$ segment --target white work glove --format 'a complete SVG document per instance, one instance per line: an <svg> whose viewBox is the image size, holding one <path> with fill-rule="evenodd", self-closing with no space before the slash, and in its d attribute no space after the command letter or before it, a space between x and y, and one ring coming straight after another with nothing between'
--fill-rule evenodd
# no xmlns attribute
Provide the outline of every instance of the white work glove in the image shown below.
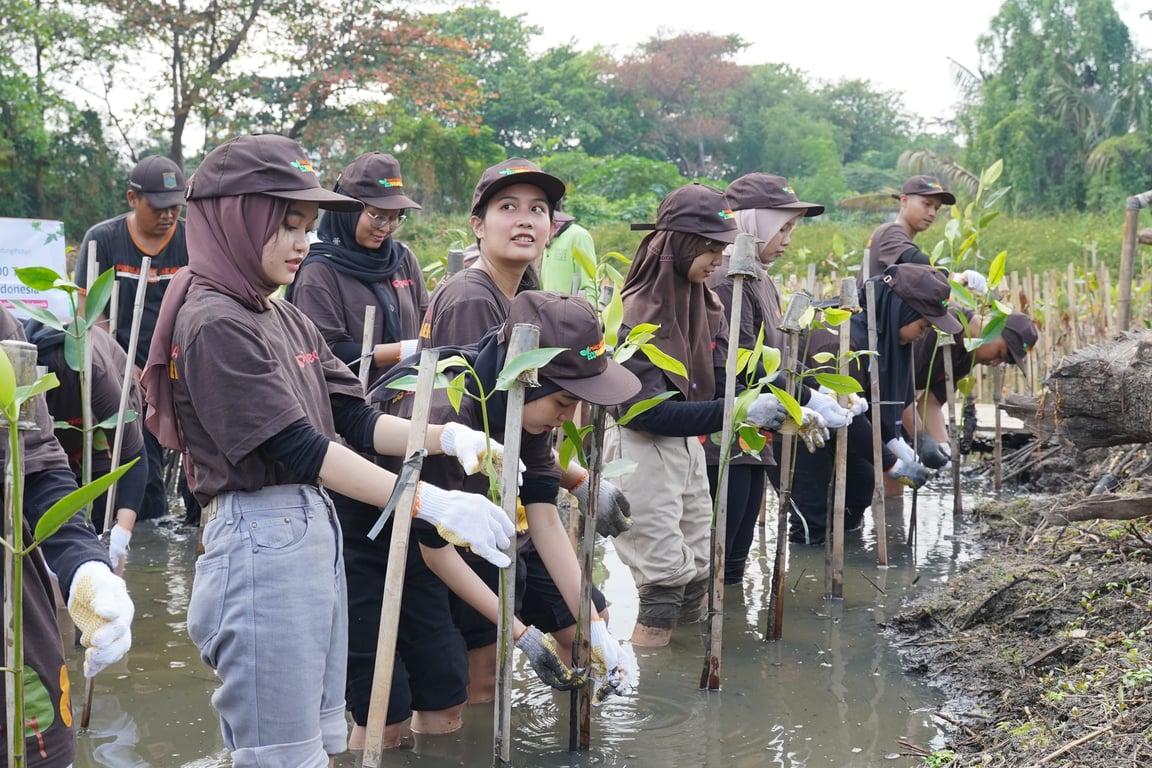
<svg viewBox="0 0 1152 768"><path fill-rule="evenodd" d="M906 462L902 459L898 458L892 468L887 471L888 475L902 484L913 489L918 489L926 483L928 478L928 468L918 462Z"/></svg>
<svg viewBox="0 0 1152 768"><path fill-rule="evenodd" d="M854 417L862 415L868 411L869 407L868 400L854 392L848 395L848 408Z"/></svg>
<svg viewBox="0 0 1152 768"><path fill-rule="evenodd" d="M515 641L515 647L528 657L530 664L540 680L557 690L570 690L582 686L586 681L585 675L572 670L562 661L557 652L554 641L550 636L544 634L535 626L528 626Z"/></svg>
<svg viewBox="0 0 1152 768"><path fill-rule="evenodd" d="M951 455L949 443L938 443L929 433L921 433L919 437L918 454L921 462L930 469L942 469L950 463Z"/></svg>
<svg viewBox="0 0 1152 768"><path fill-rule="evenodd" d="M784 422L788 414L785 408L772 393L763 393L758 396L749 407L746 417L747 422L764 429L771 430L777 430Z"/></svg>
<svg viewBox="0 0 1152 768"><path fill-rule="evenodd" d="M629 502L623 493L604 478L600 481L595 525L597 534L605 538L614 537L632 527ZM579 483L567 490L577 499L581 510L587 509L589 494L589 474L586 470Z"/></svg>
<svg viewBox="0 0 1152 768"><path fill-rule="evenodd" d="M134 615L134 606L128 594L124 580L113 573L105 563L98 561L88 561L81 564L75 574L69 590L68 611L76 627L81 633L81 643L85 648L84 675L91 678L108 666L121 659L131 647L131 625Z"/></svg>
<svg viewBox="0 0 1152 768"><path fill-rule="evenodd" d="M885 444L889 451L898 458L909 464L919 462L915 450L901 437L888 440Z"/></svg>
<svg viewBox="0 0 1152 768"><path fill-rule="evenodd" d="M960 273L958 277L958 281L965 285L973 292L982 294L986 294L988 290L988 282L984 275L975 270L969 269Z"/></svg>
<svg viewBox="0 0 1152 768"><path fill-rule="evenodd" d="M486 452L491 448L494 468L498 477L502 471L503 445L495 440L487 440L484 433L455 422L444 423L440 439L441 447L446 455L456 457L467 474L471 475L479 471L487 475L484 459ZM518 485L522 485L525 466L521 460L519 464Z"/></svg>
<svg viewBox="0 0 1152 768"><path fill-rule="evenodd" d="M126 562L126 558L132 536L132 532L118 524L112 527L109 532L110 539L109 546L109 556L114 571L120 570Z"/></svg>
<svg viewBox="0 0 1152 768"><path fill-rule="evenodd" d="M824 448L830 433L823 418L818 412L802 405L801 410L802 417L799 425L795 425L790 418L782 430L785 434L794 431L803 441L808 451L813 454L818 448Z"/></svg>
<svg viewBox="0 0 1152 768"><path fill-rule="evenodd" d="M812 390L809 400L806 406L820 415L824 420L826 427L830 429L837 429L848 426L852 422L853 414L849 409L840 406L835 396L822 388L818 390Z"/></svg>
<svg viewBox="0 0 1152 768"><path fill-rule="evenodd" d="M480 495L461 491L447 491L422 481L418 484L413 516L433 524L442 538L455 545L466 547L499 568L507 567L511 560L502 550L508 548L515 533L514 525L502 508Z"/></svg>
<svg viewBox="0 0 1152 768"><path fill-rule="evenodd" d="M594 688L593 703L598 705L612 695L629 695L633 690L638 673L637 663L633 654L610 635L602 618L596 616L591 623L591 665L590 676Z"/></svg>
<svg viewBox="0 0 1152 768"><path fill-rule="evenodd" d="M419 339L405 339L400 341L400 351L399 356L401 360L408 358L416 354L418 350L419 343Z"/></svg>

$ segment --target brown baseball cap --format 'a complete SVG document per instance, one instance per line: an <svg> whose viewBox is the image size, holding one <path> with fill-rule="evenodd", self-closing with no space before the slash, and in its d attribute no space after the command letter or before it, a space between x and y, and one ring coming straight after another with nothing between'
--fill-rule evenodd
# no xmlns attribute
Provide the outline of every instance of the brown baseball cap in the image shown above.
<svg viewBox="0 0 1152 768"><path fill-rule="evenodd" d="M820 216L826 209L823 205L799 201L795 192L784 177L765 173L751 173L740 177L729 184L724 192L733 210L768 209L779 209L796 210L803 213L804 217Z"/></svg>
<svg viewBox="0 0 1152 768"><path fill-rule="evenodd" d="M1038 329L1034 321L1028 316L1021 312L1013 312L1008 317L1002 335L1007 345L1009 356L1027 378L1027 355L1034 347L1038 339Z"/></svg>
<svg viewBox="0 0 1152 768"><path fill-rule="evenodd" d="M404 187L399 163L393 155L374 151L361 155L345 168L337 180L335 191L355 198L366 204L385 210L422 209L420 205L404 194Z"/></svg>
<svg viewBox="0 0 1152 768"><path fill-rule="evenodd" d="M207 155L188 183L186 199L191 200L252 194L260 194L283 199L316 202L323 209L358 213L364 205L356 199L324 189L303 148L294 140L278 135L241 135L217 147Z"/></svg>
<svg viewBox="0 0 1152 768"><path fill-rule="evenodd" d="M135 192L144 196L151 207L158 209L165 209L184 204L184 191L186 180L183 170L167 156L153 155L142 159L134 166L129 179L129 187Z"/></svg>
<svg viewBox="0 0 1152 768"><path fill-rule="evenodd" d="M477 215L498 191L514 184L529 184L539 187L545 194L548 199L551 211L555 210L566 191L566 185L558 178L545 172L538 166L524 158L510 158L485 170L475 188L472 206L472 214Z"/></svg>
<svg viewBox="0 0 1152 768"><path fill-rule="evenodd" d="M597 314L585 298L552 291L526 291L516 296L511 304L508 317L501 332L501 340L508 340L516 323L532 324L540 328L539 348L560 347L565 349L539 370L539 374L580 399L598 405L618 405L639 393L641 383L637 377L610 357Z"/></svg>
<svg viewBox="0 0 1152 768"><path fill-rule="evenodd" d="M959 333L963 327L958 318L947 310L952 287L946 273L929 265L914 263L900 263L888 267L883 274L883 282L910 307L937 328L945 333L954 334Z"/></svg>
<svg viewBox="0 0 1152 768"><path fill-rule="evenodd" d="M668 194L659 205L655 224L631 224L631 230L652 230L676 232L704 236L723 243L733 244L739 232L729 202L724 193L717 189L695 182L683 186Z"/></svg>
<svg viewBox="0 0 1152 768"><path fill-rule="evenodd" d="M953 205L957 202L954 195L944 189L938 178L927 175L917 175L907 179L902 188L900 195L892 195L897 199L903 195L915 195L936 197L940 198L943 204Z"/></svg>

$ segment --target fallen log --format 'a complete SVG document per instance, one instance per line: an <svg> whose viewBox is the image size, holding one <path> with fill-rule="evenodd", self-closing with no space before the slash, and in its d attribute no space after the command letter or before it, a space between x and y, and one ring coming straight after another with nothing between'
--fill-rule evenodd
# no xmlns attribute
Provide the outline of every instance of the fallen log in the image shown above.
<svg viewBox="0 0 1152 768"><path fill-rule="evenodd" d="M1029 429L1041 439L1056 439L1083 449L1152 442L1152 330L1126 334L1104 344L1090 346L1071 354L1044 382L1048 390L1039 398L1009 396L1001 405L1009 414L1021 419Z"/></svg>
<svg viewBox="0 0 1152 768"><path fill-rule="evenodd" d="M1152 515L1152 495L1122 496L1111 494L1102 494L1088 497L1078 503L1045 511L1043 515L1050 524L1061 525L1097 519L1130 520Z"/></svg>

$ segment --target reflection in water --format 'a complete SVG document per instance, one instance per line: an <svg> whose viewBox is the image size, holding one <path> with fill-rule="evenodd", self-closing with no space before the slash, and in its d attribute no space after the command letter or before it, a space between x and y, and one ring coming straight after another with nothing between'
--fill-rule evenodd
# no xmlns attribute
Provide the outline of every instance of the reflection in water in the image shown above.
<svg viewBox="0 0 1152 768"><path fill-rule="evenodd" d="M592 749L583 755L568 753L569 698L541 687L518 654L513 712L514 764L528 766L765 766L916 766L919 759L899 755L899 737L932 749L942 745L930 715L939 699L937 692L904 673L888 636L877 628L899 610L908 598L946 581L978 556L954 527L949 495L926 490L918 495L918 535L913 550L905 545L911 503L887 505L889 568L877 568L872 524L847 536L843 601L825 600L823 548L791 547L786 583L784 639L765 643L775 522L759 530L742 589L727 589L721 693L698 690L704 647L701 626L678 627L668 648L638 651L641 683L635 697L610 701L594 711ZM138 525L128 571L129 587L137 604L133 650L125 663L97 678L91 731L80 736L76 768L217 768L230 765L209 700L217 681L187 638L185 621L196 543L194 532L167 521L159 525L150 521ZM387 754L386 766L491 766L492 718L490 705L467 709L463 730L447 736L417 736L414 749ZM627 638L638 608L631 578L608 544L599 558L596 575L610 601L612 634ZM345 754L336 761L343 768L360 765L359 754ZM70 659L73 680L79 680L79 654Z"/></svg>

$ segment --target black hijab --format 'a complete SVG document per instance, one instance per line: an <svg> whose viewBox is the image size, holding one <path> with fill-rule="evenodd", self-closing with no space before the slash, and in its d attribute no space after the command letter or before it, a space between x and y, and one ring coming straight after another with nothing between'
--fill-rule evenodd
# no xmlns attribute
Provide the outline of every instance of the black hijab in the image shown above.
<svg viewBox="0 0 1152 768"><path fill-rule="evenodd" d="M920 314L909 306L878 276L869 280L875 287L877 341L876 356L867 356L868 365L878 365L881 404L879 410L881 421L894 435L898 435L905 406L915 398L912 377L911 345L901 345L899 338L900 328L922 318ZM868 350L867 311L854 314L851 321L851 345L854 350ZM858 296L861 308L867 308L865 287L860 287ZM865 393L870 399L870 390L865 387Z"/></svg>
<svg viewBox="0 0 1152 768"><path fill-rule="evenodd" d="M382 284L396 272L402 264L405 253L403 246L390 236L376 249L367 249L356 241L356 228L361 213L326 211L317 230L318 242L313 244L301 267L315 261L323 261L342 273L360 280L371 288L382 311L384 326L383 343L402 341L402 331L395 298ZM285 299L292 301L293 284L285 288ZM342 192L338 183L333 191Z"/></svg>

